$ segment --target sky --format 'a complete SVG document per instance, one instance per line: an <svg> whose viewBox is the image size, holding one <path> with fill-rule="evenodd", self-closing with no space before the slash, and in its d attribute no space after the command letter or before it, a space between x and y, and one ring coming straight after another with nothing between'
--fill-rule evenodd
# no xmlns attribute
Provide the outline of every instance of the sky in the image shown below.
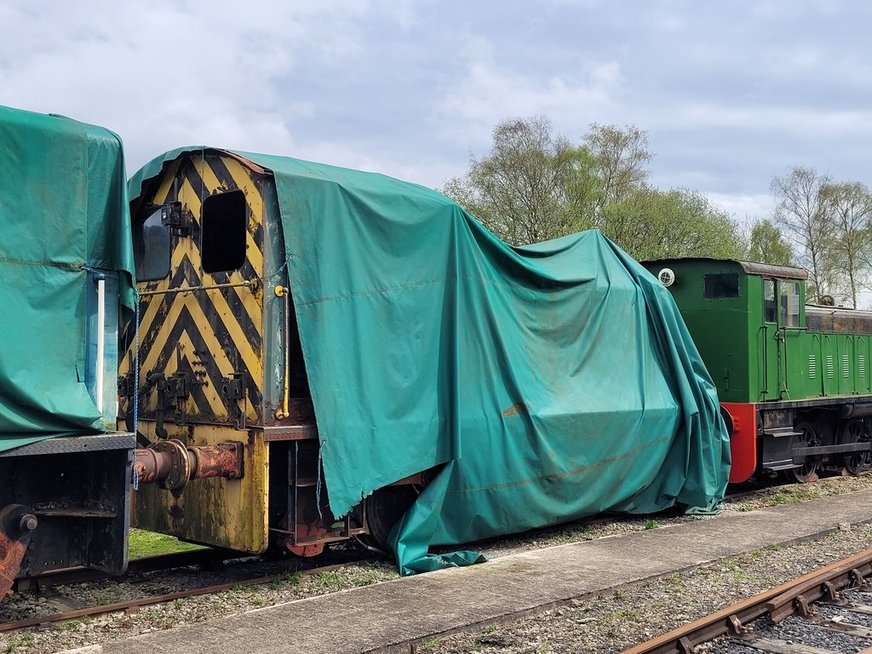
<svg viewBox="0 0 872 654"><path fill-rule="evenodd" d="M470 157L488 154L493 128L503 120L540 114L549 118L556 132L579 144L592 123L636 126L646 131L654 157L648 166L655 187L697 190L741 222L766 217L772 210L771 180L800 164L842 180L872 184L867 164L872 145L872 3L831 0L736 0L719 2L650 0L540 0L489 2L445 0L140 1L98 0L4 0L0 7L0 104L41 112L57 113L110 128L124 139L129 175L161 152L183 145L205 145L277 154L379 172L436 188L467 170Z"/></svg>

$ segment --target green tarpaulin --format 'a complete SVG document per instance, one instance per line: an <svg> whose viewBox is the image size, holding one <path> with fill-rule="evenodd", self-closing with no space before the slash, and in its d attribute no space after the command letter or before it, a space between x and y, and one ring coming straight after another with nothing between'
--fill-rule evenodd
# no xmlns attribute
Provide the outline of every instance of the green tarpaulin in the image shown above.
<svg viewBox="0 0 872 654"><path fill-rule="evenodd" d="M119 272L123 305L133 310L132 252L124 165L121 140L110 131L65 118L0 107L0 312L0 451L49 437L102 431L105 424L86 386L86 350L94 334L88 332L87 298L89 269Z"/></svg>
<svg viewBox="0 0 872 654"><path fill-rule="evenodd" d="M643 268L595 230L524 248L508 247L452 201L429 189L382 176L273 156L238 153L274 172L295 308L318 426L326 486L332 511L341 516L373 490L424 469L442 466L434 481L427 486L395 531L398 562L405 573L471 561L471 554L440 557L427 552L432 545L451 545L561 522L608 510L649 513L678 504L712 510L722 500L728 478L729 446L712 383L669 293ZM138 195L141 183L185 150L176 150L150 163L132 179L131 195Z"/></svg>

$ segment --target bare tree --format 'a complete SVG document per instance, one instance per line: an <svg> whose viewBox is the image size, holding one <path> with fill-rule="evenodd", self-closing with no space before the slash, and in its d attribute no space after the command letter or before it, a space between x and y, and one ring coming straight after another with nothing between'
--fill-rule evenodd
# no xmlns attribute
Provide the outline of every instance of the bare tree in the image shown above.
<svg viewBox="0 0 872 654"><path fill-rule="evenodd" d="M648 137L647 132L631 125L622 129L613 125L601 125L593 123L584 139L584 145L593 160L599 181L599 201L596 208L598 216L608 204L625 199L645 185L648 175L645 167L653 156L648 147Z"/></svg>
<svg viewBox="0 0 872 654"><path fill-rule="evenodd" d="M870 217L872 217L872 196L866 186L858 182L829 184L822 188L823 203L832 227L831 237L827 241L828 250L834 262L847 277L847 292L853 307L857 308L857 297L859 288L865 279L869 266L870 245L872 247L872 234L870 234Z"/></svg>
<svg viewBox="0 0 872 654"><path fill-rule="evenodd" d="M807 167L794 167L783 177L774 178L770 186L776 200L776 205L774 215L776 223L781 226L783 235L795 245L800 263L806 266L810 272L809 294L816 299L829 291L829 282L831 263L827 255L827 244L832 228L825 206L822 190L830 184L830 178Z"/></svg>
<svg viewBox="0 0 872 654"><path fill-rule="evenodd" d="M535 116L529 119L514 119L500 123L493 131L493 148L489 155L480 159L471 156L470 168L465 178L450 180L442 190L463 204L499 236L514 244L532 243L567 234L573 226L574 219L566 210L566 180L572 178L579 152L562 137L553 135L550 122L544 116Z"/></svg>

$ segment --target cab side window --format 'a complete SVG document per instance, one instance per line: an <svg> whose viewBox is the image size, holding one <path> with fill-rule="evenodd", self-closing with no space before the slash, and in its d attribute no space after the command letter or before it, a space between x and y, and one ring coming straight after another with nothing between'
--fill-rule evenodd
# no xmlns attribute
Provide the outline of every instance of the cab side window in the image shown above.
<svg viewBox="0 0 872 654"><path fill-rule="evenodd" d="M163 223L163 208L159 207L148 216L134 232L133 237L135 272L137 281L151 281L165 278L169 274L170 262L170 226Z"/></svg>
<svg viewBox="0 0 872 654"><path fill-rule="evenodd" d="M708 274L704 276L704 297L710 299L734 298L739 296L739 277L737 273L720 273L718 274Z"/></svg>

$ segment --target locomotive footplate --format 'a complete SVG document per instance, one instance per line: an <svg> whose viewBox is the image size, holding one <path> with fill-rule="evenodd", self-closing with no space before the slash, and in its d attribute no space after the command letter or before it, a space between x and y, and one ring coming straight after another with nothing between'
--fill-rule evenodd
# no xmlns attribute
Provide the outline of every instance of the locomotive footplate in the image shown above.
<svg viewBox="0 0 872 654"><path fill-rule="evenodd" d="M872 442L856 442L842 444L815 446L797 448L793 449L793 460L795 464L801 464L805 461L806 457L817 456L828 454L859 452L867 452L872 451Z"/></svg>
<svg viewBox="0 0 872 654"><path fill-rule="evenodd" d="M762 456L762 468L775 471L792 469L797 466L794 462L794 440L802 434L797 432L791 427L770 427L763 433Z"/></svg>

